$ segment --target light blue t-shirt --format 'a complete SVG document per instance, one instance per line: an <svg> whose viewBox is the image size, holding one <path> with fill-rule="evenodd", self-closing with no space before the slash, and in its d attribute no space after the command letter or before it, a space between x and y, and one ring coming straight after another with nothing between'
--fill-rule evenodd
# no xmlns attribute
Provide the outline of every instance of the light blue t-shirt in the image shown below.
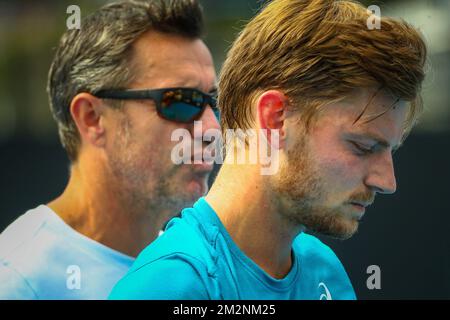
<svg viewBox="0 0 450 320"><path fill-rule="evenodd" d="M106 299L112 288L119 279L124 276L132 264L134 259L101 244L77 232L68 225L54 212L47 206L42 205L34 209L27 211L0 234L0 299Z"/></svg>
<svg viewBox="0 0 450 320"><path fill-rule="evenodd" d="M184 209L180 218L175 218L170 221L164 233L141 253L125 277L118 282L110 295L110 299L240 299L355 299L355 293L348 277L341 263L332 250L315 237L302 233L295 240L292 247L293 255L293 264L291 270L284 279L275 279L269 275L242 252L233 241L216 214L204 198L200 198L192 208Z"/></svg>

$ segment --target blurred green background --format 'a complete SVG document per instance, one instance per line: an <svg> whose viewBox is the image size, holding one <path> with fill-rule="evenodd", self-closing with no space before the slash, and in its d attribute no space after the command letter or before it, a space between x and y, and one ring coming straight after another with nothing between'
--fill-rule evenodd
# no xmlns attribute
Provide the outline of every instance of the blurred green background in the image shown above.
<svg viewBox="0 0 450 320"><path fill-rule="evenodd" d="M450 238L448 231L450 224L450 168L450 80L450 0L385 1L361 1L367 6L374 4L380 6L382 15L400 16L421 29L429 46L429 59L423 93L426 112L403 148L398 151L396 167L399 191L391 197L379 197L373 209L369 209L359 233L345 243L323 238L337 253L344 263L353 282L359 298L373 299L426 298L450 298ZM0 0L0 214L0 231L27 209L47 202L61 193L67 181L67 159L58 141L56 126L50 114L45 88L47 75L55 47L66 27L67 7L74 4L80 6L82 17L108 1L94 0L33 1L29 0L13 1ZM235 36L260 7L263 1L236 0L221 1L201 0L205 13L207 34L205 40L212 52L218 71ZM382 290L369 290L366 285L367 267L372 264L380 265L382 273Z"/></svg>

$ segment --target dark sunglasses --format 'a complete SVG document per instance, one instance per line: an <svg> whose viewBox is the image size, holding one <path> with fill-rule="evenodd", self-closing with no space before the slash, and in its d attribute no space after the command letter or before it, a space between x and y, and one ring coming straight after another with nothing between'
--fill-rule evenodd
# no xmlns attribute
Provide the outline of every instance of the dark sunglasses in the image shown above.
<svg viewBox="0 0 450 320"><path fill-rule="evenodd" d="M200 118L208 105L211 107L218 120L220 115L216 105L216 99L215 95L204 93L196 89L190 88L164 88L160 89L138 90L101 90L93 94L95 97L106 99L131 100L141 100L150 99L155 102L157 112L159 116L167 120L182 123L189 123Z"/></svg>

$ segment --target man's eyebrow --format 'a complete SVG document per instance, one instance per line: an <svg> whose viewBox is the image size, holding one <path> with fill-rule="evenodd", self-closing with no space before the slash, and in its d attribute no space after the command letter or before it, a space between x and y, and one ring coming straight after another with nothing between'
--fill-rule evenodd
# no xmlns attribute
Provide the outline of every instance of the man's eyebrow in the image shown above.
<svg viewBox="0 0 450 320"><path fill-rule="evenodd" d="M351 134L352 136L364 138L369 139L374 141L380 146L387 149L391 147L391 145L388 141L381 137L377 134L369 132L364 132L362 133L355 133ZM392 146L392 152L396 151L402 146L403 142L401 141L400 143L394 146Z"/></svg>
<svg viewBox="0 0 450 320"><path fill-rule="evenodd" d="M218 92L218 88L217 85L214 85L209 91L208 93L211 93L209 94L213 93L217 93Z"/></svg>

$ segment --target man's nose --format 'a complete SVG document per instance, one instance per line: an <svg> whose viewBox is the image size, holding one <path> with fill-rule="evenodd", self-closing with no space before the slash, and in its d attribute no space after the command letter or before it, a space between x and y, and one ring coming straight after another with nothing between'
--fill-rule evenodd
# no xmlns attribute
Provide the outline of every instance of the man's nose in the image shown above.
<svg viewBox="0 0 450 320"><path fill-rule="evenodd" d="M209 106L207 106L199 120L203 122L202 123L203 134L206 130L211 129L215 129L220 130L220 125L215 113L214 113L213 109Z"/></svg>
<svg viewBox="0 0 450 320"><path fill-rule="evenodd" d="M394 169L392 154L387 150L379 155L369 169L369 173L366 178L365 184L372 190L375 192L383 194L391 194L395 193L397 187Z"/></svg>

